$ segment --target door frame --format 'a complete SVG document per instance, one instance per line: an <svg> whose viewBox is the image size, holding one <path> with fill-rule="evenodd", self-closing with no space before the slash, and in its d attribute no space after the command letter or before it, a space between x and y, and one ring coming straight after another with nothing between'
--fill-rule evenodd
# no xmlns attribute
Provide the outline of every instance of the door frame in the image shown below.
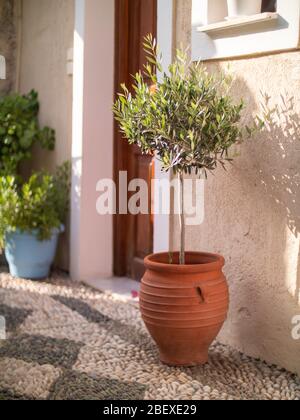
<svg viewBox="0 0 300 420"><path fill-rule="evenodd" d="M143 270L143 261L138 259L135 254L136 230L137 216L133 216L129 214L122 214L119 210L119 194L123 195L122 202L127 202L128 198L127 189L125 185L119 185L119 171L126 171L130 180L135 177L135 171L137 163L137 156L140 152L136 146L131 146L123 139L116 121L114 124L114 180L117 186L117 195L116 199L117 209L117 213L114 217L114 274L119 277L130 275L134 278L141 278L140 274ZM115 97L120 90L121 82L130 87L133 82L131 75L140 69L139 62L141 59L142 46L141 31L143 27L143 23L152 27L157 37L157 0L151 0L147 5L152 12L153 21L149 21L149 15L142 13L143 0L138 0L134 3L131 3L132 0L116 0L115 15ZM154 231L152 222L153 218L149 218L150 231L149 244L149 249L153 250L153 241ZM149 204L152 199L149 195ZM147 22L142 21L147 18Z"/></svg>
<svg viewBox="0 0 300 420"><path fill-rule="evenodd" d="M127 269L127 227L125 230L128 215L119 213L119 171L127 171L126 157L129 147L127 141L120 141L119 131L117 122L114 120L114 177L117 187L117 192L116 203L117 213L114 217L113 226L113 274L119 277L125 276ZM115 61L114 67L115 71L114 78L114 96L118 92L120 83L128 83L128 57L129 29L127 24L124 23L129 20L127 2L123 0L115 0ZM119 66L120 62L126 63L126 65ZM118 30L116 25L119 25Z"/></svg>

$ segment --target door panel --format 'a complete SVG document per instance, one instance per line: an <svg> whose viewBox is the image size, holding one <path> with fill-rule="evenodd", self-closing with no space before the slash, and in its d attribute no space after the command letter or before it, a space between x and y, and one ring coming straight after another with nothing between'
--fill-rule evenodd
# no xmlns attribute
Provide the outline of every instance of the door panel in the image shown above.
<svg viewBox="0 0 300 420"><path fill-rule="evenodd" d="M142 69L145 62L145 54L143 50L143 38L151 32L156 37L157 15L157 0L116 0L116 25L115 88L116 94L120 89L120 84L125 82L128 87L132 84L131 75ZM114 228L114 271L117 276L130 276L140 281L144 271L143 262L144 257L153 251L153 220L150 210L148 215L139 215L135 216L116 214ZM128 182L135 178L140 178L146 181L149 187L149 209L151 208L150 186L153 175L152 157L142 155L139 149L135 146L129 146L127 142L120 134L117 124L115 124L115 179L119 190L118 179L119 171L128 171ZM127 200L132 195L127 193Z"/></svg>

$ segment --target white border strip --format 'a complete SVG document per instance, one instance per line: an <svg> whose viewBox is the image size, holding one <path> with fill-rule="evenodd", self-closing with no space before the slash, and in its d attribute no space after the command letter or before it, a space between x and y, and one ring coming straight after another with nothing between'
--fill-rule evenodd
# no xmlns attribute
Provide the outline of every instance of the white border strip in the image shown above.
<svg viewBox="0 0 300 420"><path fill-rule="evenodd" d="M71 222L70 245L70 267L71 277L76 280L79 280L80 266L80 224L81 204L79 198L81 194L82 166L83 130L83 109L84 87L84 54L85 50L84 46L85 40L85 1L79 0L75 0L75 17L74 40L74 61L73 84L73 98L72 121L72 181L71 204Z"/></svg>
<svg viewBox="0 0 300 420"><path fill-rule="evenodd" d="M157 35L159 48L163 55L163 68L166 73L169 65L172 61L173 37L173 0L158 0L158 33ZM170 250L170 215L155 215L154 220L154 253ZM170 174L161 172L161 166L160 162L156 160L155 165L155 179L170 179Z"/></svg>

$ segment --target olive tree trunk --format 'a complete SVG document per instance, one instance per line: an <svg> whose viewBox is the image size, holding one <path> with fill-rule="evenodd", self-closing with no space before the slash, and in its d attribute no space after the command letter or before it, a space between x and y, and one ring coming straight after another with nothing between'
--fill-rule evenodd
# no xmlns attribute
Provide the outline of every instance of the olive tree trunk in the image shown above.
<svg viewBox="0 0 300 420"><path fill-rule="evenodd" d="M181 265L185 265L185 216L184 212L185 208L184 203L184 175L183 171L180 171L178 175L179 181L179 191L180 211L179 210L180 218L180 247L179 264Z"/></svg>

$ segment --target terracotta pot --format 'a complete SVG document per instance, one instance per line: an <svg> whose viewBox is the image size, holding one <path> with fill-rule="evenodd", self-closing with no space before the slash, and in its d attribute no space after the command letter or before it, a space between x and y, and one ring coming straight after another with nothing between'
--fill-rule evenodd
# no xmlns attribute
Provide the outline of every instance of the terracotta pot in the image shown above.
<svg viewBox="0 0 300 420"><path fill-rule="evenodd" d="M223 257L215 254L187 252L186 257L186 265L182 266L178 265L179 253L173 254L173 264L169 264L169 255L165 253L151 255L145 259L146 272L142 280L140 295L140 306L143 319L152 337L159 347L161 362L173 366L193 366L206 363L208 359L208 353L209 347L216 338L222 327L227 315L229 300L228 288L225 277L222 271L225 262Z"/></svg>

